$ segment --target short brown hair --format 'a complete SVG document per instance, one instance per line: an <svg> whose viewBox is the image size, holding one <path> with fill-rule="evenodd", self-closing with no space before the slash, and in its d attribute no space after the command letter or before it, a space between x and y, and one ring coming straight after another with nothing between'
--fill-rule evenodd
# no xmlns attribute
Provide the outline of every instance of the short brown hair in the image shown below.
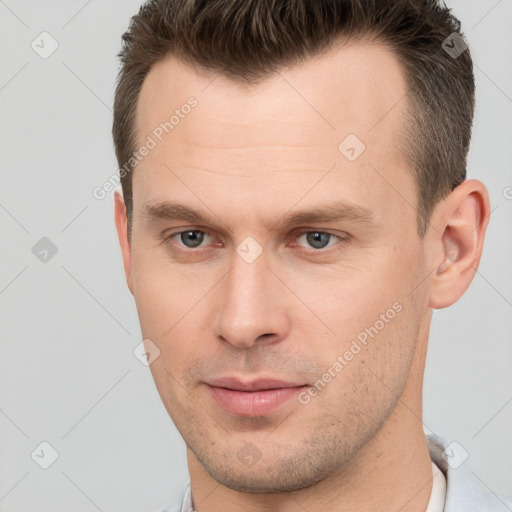
<svg viewBox="0 0 512 512"><path fill-rule="evenodd" d="M437 0L151 0L142 5L138 14L132 17L119 54L121 61L114 102L113 138L119 167L125 169L136 148L136 106L143 81L153 65L171 53L200 69L214 71L236 82L252 84L284 67L297 63L326 51L340 38L351 40L369 36L389 47L404 68L407 85L407 119L403 134L403 153L414 175L418 200L418 235L424 237L434 206L466 178L466 159L470 141L474 107L475 88L471 56L467 48L457 56L445 51L446 45L453 47L452 35L465 47L460 32L460 22L443 3ZM122 172L121 179L130 232L132 213L132 172Z"/></svg>

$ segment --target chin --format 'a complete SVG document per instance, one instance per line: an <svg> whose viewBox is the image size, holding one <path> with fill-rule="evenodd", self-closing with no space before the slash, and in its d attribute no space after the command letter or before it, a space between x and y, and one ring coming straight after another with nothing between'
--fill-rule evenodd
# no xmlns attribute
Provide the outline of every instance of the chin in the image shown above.
<svg viewBox="0 0 512 512"><path fill-rule="evenodd" d="M253 467L246 467L240 468L240 465L227 465L225 455L217 460L225 461L222 465L217 462L213 464L201 461L204 468L211 477L220 484L235 491L249 493L278 493L295 491L310 487L320 482L332 474L333 467L322 467L318 465L308 464L300 456L286 460L273 459L270 465L261 461Z"/></svg>

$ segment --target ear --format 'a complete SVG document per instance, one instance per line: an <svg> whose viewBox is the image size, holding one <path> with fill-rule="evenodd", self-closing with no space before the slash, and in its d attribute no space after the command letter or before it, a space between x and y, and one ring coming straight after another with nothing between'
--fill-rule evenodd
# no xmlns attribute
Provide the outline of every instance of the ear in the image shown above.
<svg viewBox="0 0 512 512"><path fill-rule="evenodd" d="M479 264L483 248L484 238L490 215L490 209L488 193L486 188L479 180L468 180L463 182L453 190L449 196L436 207L431 225L436 231L432 236L436 239L434 260L438 265L432 273L430 293L430 307L436 309L444 308L453 304L462 296L469 286L475 274Z"/></svg>
<svg viewBox="0 0 512 512"><path fill-rule="evenodd" d="M131 247L128 237L128 227L126 209L123 196L117 190L114 195L115 209L115 222L119 241L121 249L126 279L129 290L133 294L132 269Z"/></svg>

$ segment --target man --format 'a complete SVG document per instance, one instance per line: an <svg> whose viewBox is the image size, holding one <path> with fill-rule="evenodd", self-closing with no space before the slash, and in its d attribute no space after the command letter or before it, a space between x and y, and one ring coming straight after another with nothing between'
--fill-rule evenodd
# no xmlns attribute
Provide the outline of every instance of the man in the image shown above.
<svg viewBox="0 0 512 512"><path fill-rule="evenodd" d="M115 196L115 217L128 286L135 299L151 371L164 405L186 443L190 484L175 510L204 512L250 510L446 511L509 510L512 503L480 486L463 467L451 466L441 438L424 435L422 420L422 383L432 310L452 306L469 287L478 266L490 213L487 190L479 180L466 180L466 163L474 106L472 62L457 19L436 1L330 0L273 2L260 0L154 1L144 4L123 38L122 65L115 97L113 134L124 194Z"/></svg>

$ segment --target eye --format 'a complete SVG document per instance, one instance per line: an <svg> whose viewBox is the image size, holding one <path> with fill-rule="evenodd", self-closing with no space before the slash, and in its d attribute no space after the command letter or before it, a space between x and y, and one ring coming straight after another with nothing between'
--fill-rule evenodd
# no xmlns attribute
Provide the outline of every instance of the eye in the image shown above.
<svg viewBox="0 0 512 512"><path fill-rule="evenodd" d="M335 242L340 241L346 240L340 236L336 235L332 233L319 231L306 231L299 234L297 238L298 240L305 237L307 243L311 247L315 249L323 249L332 246ZM329 243L334 240L334 243Z"/></svg>
<svg viewBox="0 0 512 512"><path fill-rule="evenodd" d="M205 238L205 236L208 237L209 235L203 231L199 230L186 230L169 236L169 239L177 239L184 246L188 248L195 248L199 247Z"/></svg>
<svg viewBox="0 0 512 512"><path fill-rule="evenodd" d="M319 252L327 247L330 247L340 242L346 242L348 237L343 237L329 232L314 230L300 232L294 236L294 240L305 239L306 245L295 242L291 245L314 249L310 252ZM194 249L206 246L205 239L214 239L215 238L203 230L191 229L184 231L176 232L165 237L164 242L171 242L179 247L187 249Z"/></svg>

